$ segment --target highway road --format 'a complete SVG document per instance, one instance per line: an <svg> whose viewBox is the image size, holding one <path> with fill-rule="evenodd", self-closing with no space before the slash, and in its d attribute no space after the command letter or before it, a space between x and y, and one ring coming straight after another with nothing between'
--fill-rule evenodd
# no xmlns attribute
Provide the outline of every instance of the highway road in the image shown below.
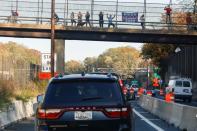
<svg viewBox="0 0 197 131"><path fill-rule="evenodd" d="M135 131L178 131L180 130L176 128L171 125L168 124L164 121L146 111L139 106L138 106L136 101L131 101L131 106L133 107L135 114ZM18 123L14 124L3 131L34 131L34 118L32 117Z"/></svg>

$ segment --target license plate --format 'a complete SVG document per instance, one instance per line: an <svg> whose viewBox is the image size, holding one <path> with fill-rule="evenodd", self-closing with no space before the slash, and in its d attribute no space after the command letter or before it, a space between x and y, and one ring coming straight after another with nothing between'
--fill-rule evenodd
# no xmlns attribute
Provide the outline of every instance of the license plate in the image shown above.
<svg viewBox="0 0 197 131"><path fill-rule="evenodd" d="M74 114L74 119L77 120L92 120L92 112L90 111L83 112L79 111L76 111Z"/></svg>

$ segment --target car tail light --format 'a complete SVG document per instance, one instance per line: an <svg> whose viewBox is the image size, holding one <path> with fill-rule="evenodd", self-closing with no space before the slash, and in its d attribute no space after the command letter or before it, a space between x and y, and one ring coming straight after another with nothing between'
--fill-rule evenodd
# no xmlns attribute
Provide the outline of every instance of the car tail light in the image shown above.
<svg viewBox="0 0 197 131"><path fill-rule="evenodd" d="M127 117L128 117L130 113L130 108L125 107L123 108L107 108L106 107L105 112L108 117L114 118Z"/></svg>
<svg viewBox="0 0 197 131"><path fill-rule="evenodd" d="M152 96L152 92L151 91L147 91L147 95Z"/></svg>
<svg viewBox="0 0 197 131"><path fill-rule="evenodd" d="M55 119L59 118L62 114L63 113L61 109L45 109L47 110L43 109L38 109L38 118L43 119Z"/></svg>
<svg viewBox="0 0 197 131"><path fill-rule="evenodd" d="M120 78L119 80L119 83L121 87L123 86L123 82Z"/></svg>
<svg viewBox="0 0 197 131"><path fill-rule="evenodd" d="M130 90L130 93L134 93L134 89L132 87Z"/></svg>

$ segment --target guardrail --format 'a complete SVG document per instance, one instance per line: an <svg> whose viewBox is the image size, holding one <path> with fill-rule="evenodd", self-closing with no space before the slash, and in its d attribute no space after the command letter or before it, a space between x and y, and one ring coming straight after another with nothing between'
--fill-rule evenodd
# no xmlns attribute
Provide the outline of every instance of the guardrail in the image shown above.
<svg viewBox="0 0 197 131"><path fill-rule="evenodd" d="M146 3L134 1L130 2L126 2L115 0L107 0L103 1L97 0L63 0L61 1L56 1L56 7L55 11L58 16L60 20L59 24L70 26L70 18L71 12L75 12L75 19L77 22L77 15L79 11L83 14L84 19L87 11L89 10L91 23L98 27L99 14L102 10L104 17L104 24L108 24L107 18L107 14L111 14L115 15L113 22L117 28L126 28L141 29L140 17L143 13L145 16L145 21L146 29L153 29L172 28L174 29L183 27L185 29L187 28L186 21L186 15L188 11L193 14L192 19L191 27L195 29L197 28L196 24L197 20L196 15L192 13L194 9L192 5L189 6L185 4L175 3L175 2L170 4L172 9L170 25L166 20L166 15L164 9L169 3ZM28 24L50 24L51 10L51 2L48 0L15 0L17 1L9 0L1 0L0 5L2 5L2 8L0 8L0 23L5 22L9 23L12 15L11 11L18 11L17 23ZM123 16L122 13L137 13L138 15L135 22L125 22L122 20ZM182 21L177 23L177 20Z"/></svg>
<svg viewBox="0 0 197 131"><path fill-rule="evenodd" d="M36 99L33 99L29 101L24 103L25 102L19 101L15 101L9 105L10 106L5 109L1 111L0 112L0 130L6 128L4 127L8 126L13 123L28 117L31 117L34 113L34 104L36 103Z"/></svg>
<svg viewBox="0 0 197 131"><path fill-rule="evenodd" d="M174 126L179 128L183 130L183 129L189 131L197 131L197 107L188 106L180 104L174 103L168 103L163 100L162 100L148 96L142 95L139 99L138 103L141 107L155 115L171 124L175 125Z"/></svg>

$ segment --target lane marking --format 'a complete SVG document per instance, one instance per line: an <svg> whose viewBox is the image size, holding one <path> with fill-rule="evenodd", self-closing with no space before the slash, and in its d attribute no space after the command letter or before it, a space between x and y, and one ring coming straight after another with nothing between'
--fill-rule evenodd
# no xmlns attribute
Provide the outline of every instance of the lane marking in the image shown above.
<svg viewBox="0 0 197 131"><path fill-rule="evenodd" d="M154 121L159 121L161 119L149 119L147 120ZM143 120L145 119L140 119Z"/></svg>
<svg viewBox="0 0 197 131"><path fill-rule="evenodd" d="M142 112L144 111L138 113L143 114L145 114L150 112Z"/></svg>
<svg viewBox="0 0 197 131"><path fill-rule="evenodd" d="M133 112L147 123L151 126L158 131L163 131L165 130L156 125L152 122L146 118L137 111L134 109L133 108Z"/></svg>

